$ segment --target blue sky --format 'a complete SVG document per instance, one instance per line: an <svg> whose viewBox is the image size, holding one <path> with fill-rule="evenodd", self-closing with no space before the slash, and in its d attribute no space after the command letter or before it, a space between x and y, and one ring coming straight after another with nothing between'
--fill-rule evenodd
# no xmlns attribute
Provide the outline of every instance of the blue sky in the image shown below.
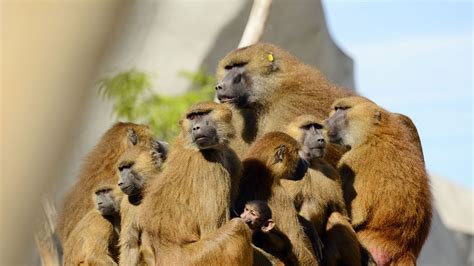
<svg viewBox="0 0 474 266"><path fill-rule="evenodd" d="M473 97L473 45L472 41L473 31L472 25L473 5L470 1L349 1L323 0L329 29L333 38L344 51L354 59L356 87L359 93L371 99L390 111L402 113L411 117L417 126L421 139L428 171L432 174L444 177L464 186L474 188L473 179L473 159L472 142L474 138L472 109Z"/></svg>

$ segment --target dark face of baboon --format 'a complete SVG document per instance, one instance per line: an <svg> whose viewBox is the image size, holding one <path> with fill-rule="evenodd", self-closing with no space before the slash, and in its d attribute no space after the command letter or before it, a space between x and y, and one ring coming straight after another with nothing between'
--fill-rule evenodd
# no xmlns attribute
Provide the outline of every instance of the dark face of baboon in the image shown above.
<svg viewBox="0 0 474 266"><path fill-rule="evenodd" d="M253 231L262 230L260 231L267 232L274 228L274 223L272 219L272 212L268 204L263 201L256 200L246 203L244 210L240 216L249 227Z"/></svg>
<svg viewBox="0 0 474 266"><path fill-rule="evenodd" d="M145 186L145 182L149 175L156 173L166 159L168 151L168 144L162 141L154 140L152 143L152 148L144 147L134 147L123 155L119 161L118 167L119 173L119 178L118 185L123 192L129 196L133 196L141 194Z"/></svg>
<svg viewBox="0 0 474 266"><path fill-rule="evenodd" d="M301 127L300 129L303 133L303 139L302 148L300 152L300 156L309 162L316 158L320 158L324 157L326 144L323 134L323 126L317 123L308 124Z"/></svg>
<svg viewBox="0 0 474 266"><path fill-rule="evenodd" d="M336 107L333 114L326 121L326 126L328 130L327 132L328 132L329 141L333 143L344 145L344 131L346 124L346 118L347 108L343 107Z"/></svg>
<svg viewBox="0 0 474 266"><path fill-rule="evenodd" d="M217 132L217 126L209 114L210 113L198 112L187 115L186 119L189 120L191 126L188 132L191 136L192 140L199 149L207 149L213 147L219 143Z"/></svg>
<svg viewBox="0 0 474 266"><path fill-rule="evenodd" d="M250 107L255 104L265 104L269 99L272 93L278 85L276 80L286 67L287 63L291 64L296 62L296 58L287 53L280 48L269 44L259 44L239 49L230 53L220 61L217 70L217 79L221 81L216 87L216 95L219 101L230 103L240 108Z"/></svg>
<svg viewBox="0 0 474 266"><path fill-rule="evenodd" d="M243 63L239 63L235 64L224 66L226 73L222 80L216 87L216 95L218 100L222 103L226 102L240 107L244 107L248 104L250 95L252 93L250 89L251 82L249 77L244 67L246 65Z"/></svg>
<svg viewBox="0 0 474 266"><path fill-rule="evenodd" d="M111 188L101 188L95 191L95 193L96 201L95 199L97 211L98 210L103 216L109 216L113 215L118 214L119 210L119 200L115 194L113 189Z"/></svg>
<svg viewBox="0 0 474 266"><path fill-rule="evenodd" d="M221 104L209 102L205 103L199 103L191 107L184 117L180 122L182 136L185 140L189 148L202 150L213 149L220 149L229 142L229 139L234 137L235 133L233 126L231 125L232 113L228 108Z"/></svg>

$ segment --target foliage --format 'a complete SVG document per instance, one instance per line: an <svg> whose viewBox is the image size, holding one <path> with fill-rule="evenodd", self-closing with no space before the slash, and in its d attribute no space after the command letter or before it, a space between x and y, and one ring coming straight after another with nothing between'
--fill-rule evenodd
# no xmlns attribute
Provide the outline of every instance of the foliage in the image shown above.
<svg viewBox="0 0 474 266"><path fill-rule="evenodd" d="M121 120L149 125L158 137L165 140L170 141L176 136L179 131L178 121L189 106L200 101L212 100L214 92L215 79L204 70L200 70L196 72L190 72L184 71L178 74L190 81L191 90L183 94L175 96L171 96L159 95L152 90L152 83L148 74L144 72L133 69L102 79L99 83L99 90L103 97L113 102L113 113L117 120Z"/></svg>

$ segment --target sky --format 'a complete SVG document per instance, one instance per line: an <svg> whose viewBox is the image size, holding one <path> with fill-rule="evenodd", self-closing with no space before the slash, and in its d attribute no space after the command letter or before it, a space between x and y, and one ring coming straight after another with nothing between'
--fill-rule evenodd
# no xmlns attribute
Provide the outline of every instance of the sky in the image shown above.
<svg viewBox="0 0 474 266"><path fill-rule="evenodd" d="M440 176L466 187L474 188L473 175L473 115L472 111L473 95L473 20L473 3L469 1L346 1L323 0L328 27L333 38L340 48L354 60L355 80L357 91L392 112L402 113L411 117L417 127L422 143L427 169L430 174Z"/></svg>

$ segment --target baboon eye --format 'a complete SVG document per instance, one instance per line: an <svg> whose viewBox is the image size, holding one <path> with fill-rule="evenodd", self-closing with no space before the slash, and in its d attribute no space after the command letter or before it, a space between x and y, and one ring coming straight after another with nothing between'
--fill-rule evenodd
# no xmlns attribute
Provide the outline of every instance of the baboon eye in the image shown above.
<svg viewBox="0 0 474 266"><path fill-rule="evenodd" d="M224 68L227 70L229 70L233 68L239 68L244 66L248 63L243 63L243 62L241 63L235 63L227 65Z"/></svg>
<svg viewBox="0 0 474 266"><path fill-rule="evenodd" d="M210 111L205 111L203 112L194 112L187 115L186 118L189 120L193 120L201 116L207 115Z"/></svg>
<svg viewBox="0 0 474 266"><path fill-rule="evenodd" d="M324 127L320 124L316 123L311 123L313 124L309 124L302 127L302 128L306 130L310 130L312 128L317 129L321 129Z"/></svg>
<svg viewBox="0 0 474 266"><path fill-rule="evenodd" d="M335 111L341 110L342 111L349 109L351 107L343 106L337 106L333 109L335 109Z"/></svg>

